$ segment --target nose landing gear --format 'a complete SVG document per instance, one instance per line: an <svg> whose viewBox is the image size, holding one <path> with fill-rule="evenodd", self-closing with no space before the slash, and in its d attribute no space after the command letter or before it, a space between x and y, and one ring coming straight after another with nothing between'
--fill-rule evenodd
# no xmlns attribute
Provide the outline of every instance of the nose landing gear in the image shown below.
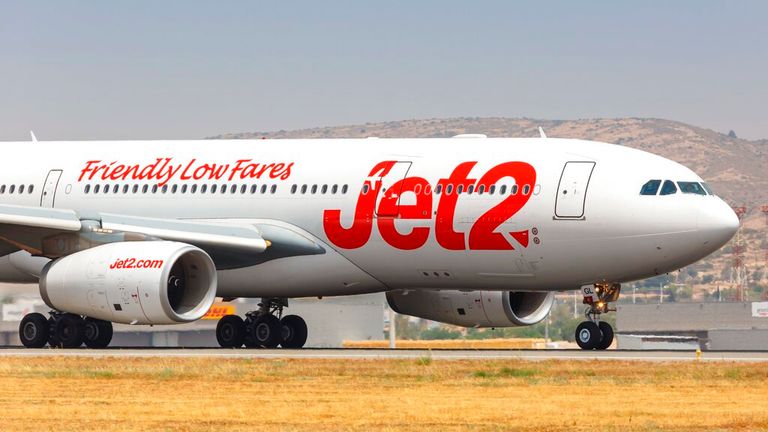
<svg viewBox="0 0 768 432"><path fill-rule="evenodd" d="M612 344L614 337L614 332L612 326L604 321L600 321L601 314L617 310L608 304L617 301L620 294L620 284L614 283L597 283L593 287L587 286L582 288L583 303L589 305L585 314L588 320L579 324L576 330L575 338L579 347L585 350L605 350Z"/></svg>
<svg viewBox="0 0 768 432"><path fill-rule="evenodd" d="M287 299L279 298L263 298L258 310L247 312L245 320L236 315L228 315L222 318L217 325L216 334L220 346L230 348L238 348L244 345L250 348L276 348L280 345L284 348L302 348L306 341L308 332L306 322L300 317L296 315L282 315L283 308L288 306Z"/></svg>

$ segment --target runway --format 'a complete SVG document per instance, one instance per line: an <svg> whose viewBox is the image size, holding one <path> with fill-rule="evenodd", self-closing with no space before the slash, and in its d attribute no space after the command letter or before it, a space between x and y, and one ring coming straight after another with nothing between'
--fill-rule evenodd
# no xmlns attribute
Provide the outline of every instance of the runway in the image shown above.
<svg viewBox="0 0 768 432"><path fill-rule="evenodd" d="M211 358L234 359L338 359L361 360L392 359L416 359L428 357L434 360L517 360L544 361L548 360L631 361L663 362L696 360L696 353L692 351L637 351L623 350L593 351L571 350L393 350L371 349L305 349L297 350L275 349L224 349L202 348L112 348L99 350L85 349L27 349L14 347L0 348L0 357L47 357L138 358ZM768 352L707 351L701 354L700 361L755 362L768 362Z"/></svg>

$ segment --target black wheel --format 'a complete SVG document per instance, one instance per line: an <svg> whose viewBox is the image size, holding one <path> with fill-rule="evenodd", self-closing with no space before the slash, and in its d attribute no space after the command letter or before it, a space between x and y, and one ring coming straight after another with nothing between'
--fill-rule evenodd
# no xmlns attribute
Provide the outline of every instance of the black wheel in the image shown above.
<svg viewBox="0 0 768 432"><path fill-rule="evenodd" d="M306 322L299 315L287 315L280 320L282 328L281 337L281 346L285 348L302 348L306 341L308 333Z"/></svg>
<svg viewBox="0 0 768 432"><path fill-rule="evenodd" d="M85 326L84 320L80 316L67 313L59 316L54 319L49 340L51 346L63 348L76 348L82 345L84 340Z"/></svg>
<svg viewBox="0 0 768 432"><path fill-rule="evenodd" d="M109 345L113 336L113 327L111 322L88 317L84 319L84 342L87 347L96 349L105 348Z"/></svg>
<svg viewBox="0 0 768 432"><path fill-rule="evenodd" d="M606 350L612 344L614 337L614 332L612 327L609 323L601 321L598 326L602 336L600 342L597 344L596 349L601 350Z"/></svg>
<svg viewBox="0 0 768 432"><path fill-rule="evenodd" d="M48 320L41 313L31 313L24 316L19 326L19 337L24 347L31 348L42 348L48 342L49 328Z"/></svg>
<svg viewBox="0 0 768 432"><path fill-rule="evenodd" d="M575 333L577 345L584 350L591 350L596 348L602 338L598 325L590 321L586 321L579 324Z"/></svg>
<svg viewBox="0 0 768 432"><path fill-rule="evenodd" d="M281 338L282 326L278 318L270 314L265 314L254 319L250 326L248 335L252 342L252 346L268 348L275 348L281 343Z"/></svg>
<svg viewBox="0 0 768 432"><path fill-rule="evenodd" d="M246 331L246 327L242 317L235 315L226 315L219 320L216 330L216 337L220 346L226 348L238 348L243 345Z"/></svg>

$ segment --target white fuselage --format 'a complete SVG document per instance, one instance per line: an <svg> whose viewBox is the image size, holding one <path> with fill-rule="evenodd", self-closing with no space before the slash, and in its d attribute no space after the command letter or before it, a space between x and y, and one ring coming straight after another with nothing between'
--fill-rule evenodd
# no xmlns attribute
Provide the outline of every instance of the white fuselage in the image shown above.
<svg viewBox="0 0 768 432"><path fill-rule="evenodd" d="M640 195L641 187L652 179L702 183L702 179L684 166L652 154L619 146L578 140L457 138L449 139L236 140L8 143L12 156L0 161L0 203L76 210L81 219L99 219L99 214L110 213L147 217L264 224L286 227L322 246L326 253L282 258L243 268L219 271L218 296L233 297L343 295L399 289L435 289L538 291L570 290L598 282L625 282L668 272L695 262L716 250L730 239L739 223L729 206L716 196L684 193ZM0 260L0 280L26 280L21 275L25 252L17 252Z"/></svg>

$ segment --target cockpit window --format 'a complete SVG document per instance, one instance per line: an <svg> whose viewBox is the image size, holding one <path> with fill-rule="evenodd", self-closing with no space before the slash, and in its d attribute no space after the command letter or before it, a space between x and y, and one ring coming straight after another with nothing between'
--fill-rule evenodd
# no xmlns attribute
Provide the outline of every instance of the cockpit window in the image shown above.
<svg viewBox="0 0 768 432"><path fill-rule="evenodd" d="M677 183L682 193L690 194L707 195L705 189L697 182L683 182L679 181Z"/></svg>
<svg viewBox="0 0 768 432"><path fill-rule="evenodd" d="M707 183L701 183L702 187L705 189L708 194L713 196L715 195L714 193Z"/></svg>
<svg viewBox="0 0 768 432"><path fill-rule="evenodd" d="M641 187L640 195L656 195L661 184L661 180L650 180Z"/></svg>
<svg viewBox="0 0 768 432"><path fill-rule="evenodd" d="M665 180L661 189L660 195L669 195L674 194L677 192L677 188L673 182L669 180Z"/></svg>

